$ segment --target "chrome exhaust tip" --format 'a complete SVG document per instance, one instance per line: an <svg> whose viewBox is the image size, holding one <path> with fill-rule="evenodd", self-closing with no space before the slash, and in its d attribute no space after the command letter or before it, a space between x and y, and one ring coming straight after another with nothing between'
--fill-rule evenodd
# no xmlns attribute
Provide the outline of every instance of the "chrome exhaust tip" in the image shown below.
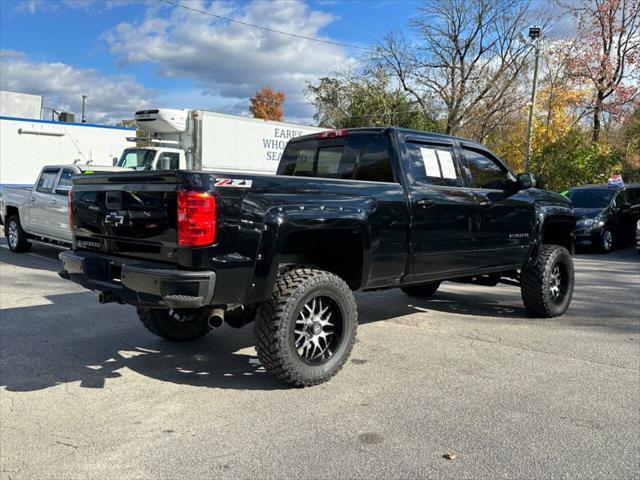
<svg viewBox="0 0 640 480"><path fill-rule="evenodd" d="M221 308L214 308L211 312L208 319L208 324L210 328L217 328L221 327L224 321L225 310Z"/></svg>

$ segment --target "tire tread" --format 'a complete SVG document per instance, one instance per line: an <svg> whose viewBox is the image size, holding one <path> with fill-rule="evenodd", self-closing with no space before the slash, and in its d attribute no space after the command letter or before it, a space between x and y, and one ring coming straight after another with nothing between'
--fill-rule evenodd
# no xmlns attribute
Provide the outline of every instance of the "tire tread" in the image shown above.
<svg viewBox="0 0 640 480"><path fill-rule="evenodd" d="M345 282L336 275L325 271L309 268L296 268L284 271L276 280L272 296L269 300L262 303L258 311L254 328L258 358L267 371L282 380L293 385L303 387L315 385L325 382L334 376L341 370L350 354L355 342L355 330L357 322L344 354L344 361L335 369L328 372L324 375L310 378L301 373L293 364L285 352L288 340L285 316L296 313L290 311L293 305L292 299L303 284L309 282L310 286L321 283L329 283L346 293L351 303L350 307L357 318L357 309L351 291Z"/></svg>
<svg viewBox="0 0 640 480"><path fill-rule="evenodd" d="M565 255L571 258L569 253L564 246L550 244L546 244L541 246L536 259L523 268L520 276L521 294L524 305L530 314L544 318L550 318L560 315L565 312L571 300L574 280L573 265L570 261L568 266L570 278L569 280L570 284L567 294L569 298L564 309L559 310L557 305L553 303L550 297L547 293L549 286L546 278L546 271L555 260L556 257Z"/></svg>

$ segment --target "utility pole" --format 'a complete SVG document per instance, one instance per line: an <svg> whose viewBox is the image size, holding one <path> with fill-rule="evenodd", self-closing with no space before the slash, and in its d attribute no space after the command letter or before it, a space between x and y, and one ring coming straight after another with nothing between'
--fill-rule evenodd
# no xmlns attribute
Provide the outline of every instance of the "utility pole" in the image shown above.
<svg viewBox="0 0 640 480"><path fill-rule="evenodd" d="M534 46L535 57L534 68L533 86L532 87L531 101L529 113L527 133L525 158L524 167L526 173L529 169L534 118L534 112L536 97L536 93L540 52L539 39L541 32L541 28L533 25L529 30L529 36Z"/></svg>
<svg viewBox="0 0 640 480"><path fill-rule="evenodd" d="M82 112L81 123L86 123L86 118L85 113L86 105L87 95L82 95Z"/></svg>

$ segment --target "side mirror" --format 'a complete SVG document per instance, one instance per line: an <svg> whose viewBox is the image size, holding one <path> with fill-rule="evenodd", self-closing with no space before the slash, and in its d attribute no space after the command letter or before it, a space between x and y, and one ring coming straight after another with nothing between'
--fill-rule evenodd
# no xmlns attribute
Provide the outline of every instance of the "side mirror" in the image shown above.
<svg viewBox="0 0 640 480"><path fill-rule="evenodd" d="M531 173L521 173L517 175L517 185L519 190L525 190L523 189L534 188L536 185L536 176Z"/></svg>
<svg viewBox="0 0 640 480"><path fill-rule="evenodd" d="M112 165L115 166L116 166L118 162L118 158L117 157L113 157L112 161Z"/></svg>

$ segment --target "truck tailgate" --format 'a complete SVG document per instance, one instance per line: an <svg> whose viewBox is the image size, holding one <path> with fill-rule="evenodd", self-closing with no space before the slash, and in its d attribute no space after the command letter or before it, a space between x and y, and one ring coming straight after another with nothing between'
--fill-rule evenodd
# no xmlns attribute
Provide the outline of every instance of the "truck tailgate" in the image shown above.
<svg viewBox="0 0 640 480"><path fill-rule="evenodd" d="M144 172L130 173L75 176L73 185L71 213L77 248L107 252L113 254L173 263L177 262L177 190L186 180L172 172Z"/></svg>

